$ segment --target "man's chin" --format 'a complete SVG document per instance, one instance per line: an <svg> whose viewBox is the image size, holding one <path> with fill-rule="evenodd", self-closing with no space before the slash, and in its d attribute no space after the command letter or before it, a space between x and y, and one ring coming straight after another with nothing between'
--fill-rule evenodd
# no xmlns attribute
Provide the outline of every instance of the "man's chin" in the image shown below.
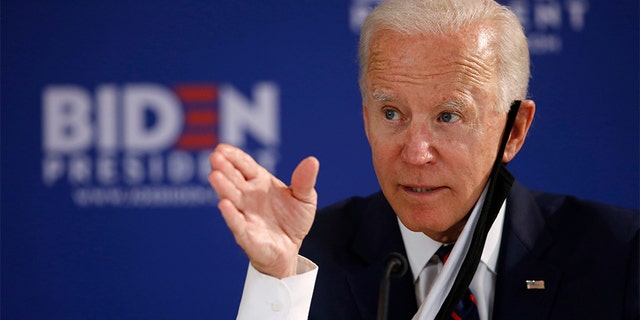
<svg viewBox="0 0 640 320"><path fill-rule="evenodd" d="M418 214L414 213L405 215L401 214L397 214L405 227L412 231L423 233L432 239L444 243L456 242L455 241L464 227L464 223L459 223L459 222L447 219L448 220L437 219L445 214L431 211L433 212Z"/></svg>

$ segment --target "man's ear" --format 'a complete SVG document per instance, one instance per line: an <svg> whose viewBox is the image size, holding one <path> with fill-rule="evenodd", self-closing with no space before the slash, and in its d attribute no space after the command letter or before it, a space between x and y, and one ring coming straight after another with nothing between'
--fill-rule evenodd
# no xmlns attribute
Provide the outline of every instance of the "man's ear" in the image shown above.
<svg viewBox="0 0 640 320"><path fill-rule="evenodd" d="M504 152L502 161L506 163L511 161L519 151L523 145L535 114L535 104L533 100L522 100L521 102L519 111L517 115Z"/></svg>

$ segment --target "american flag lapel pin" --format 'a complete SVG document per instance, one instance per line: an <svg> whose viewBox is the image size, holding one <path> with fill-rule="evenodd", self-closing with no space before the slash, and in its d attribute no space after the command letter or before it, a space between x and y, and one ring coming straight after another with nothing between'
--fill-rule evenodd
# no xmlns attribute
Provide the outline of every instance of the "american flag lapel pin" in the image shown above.
<svg viewBox="0 0 640 320"><path fill-rule="evenodd" d="M527 290L534 290L541 289L545 289L545 281L543 280L525 280Z"/></svg>

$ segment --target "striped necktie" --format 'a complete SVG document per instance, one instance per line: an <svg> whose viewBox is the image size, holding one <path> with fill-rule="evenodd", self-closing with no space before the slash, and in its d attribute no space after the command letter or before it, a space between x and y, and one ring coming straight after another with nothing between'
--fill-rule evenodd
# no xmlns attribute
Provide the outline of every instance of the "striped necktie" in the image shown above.
<svg viewBox="0 0 640 320"><path fill-rule="evenodd" d="M476 304L475 298L468 287L462 298L456 305L451 315L451 319L458 320L479 320L479 315L478 310ZM442 245L436 252L436 254L444 265L446 262L451 252L453 245Z"/></svg>

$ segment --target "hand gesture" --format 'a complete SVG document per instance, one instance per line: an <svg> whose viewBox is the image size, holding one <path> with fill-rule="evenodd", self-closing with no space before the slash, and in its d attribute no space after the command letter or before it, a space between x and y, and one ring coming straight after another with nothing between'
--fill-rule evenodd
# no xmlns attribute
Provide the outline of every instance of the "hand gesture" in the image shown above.
<svg viewBox="0 0 640 320"><path fill-rule="evenodd" d="M257 163L250 156L239 149L222 143L209 155L212 171L209 176L209 182L221 199L218 205L223 217L238 243L248 256L253 266L262 273L279 278L283 278L296 274L298 251L313 222L317 204L317 194L314 188L319 168L319 161L313 157L306 158L298 164L292 175L290 187L286 185Z"/></svg>

